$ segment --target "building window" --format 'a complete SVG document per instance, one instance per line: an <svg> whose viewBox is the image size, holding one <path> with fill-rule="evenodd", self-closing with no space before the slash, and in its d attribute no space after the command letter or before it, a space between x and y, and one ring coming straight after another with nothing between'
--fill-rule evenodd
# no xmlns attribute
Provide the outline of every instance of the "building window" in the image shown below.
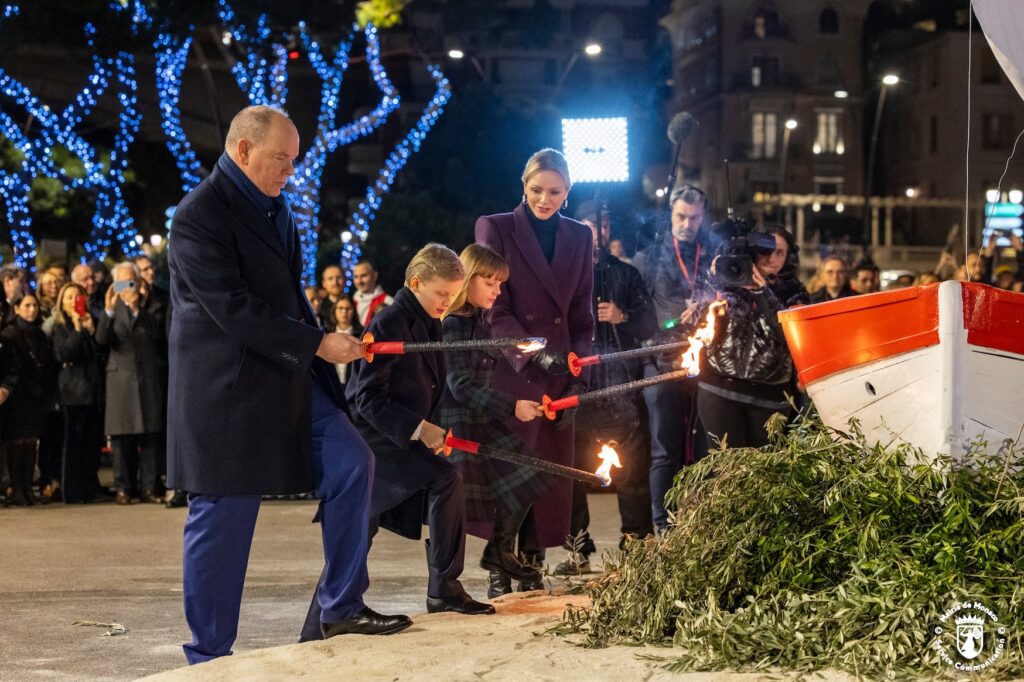
<svg viewBox="0 0 1024 682"><path fill-rule="evenodd" d="M987 113L982 116L982 147L987 150L1002 150L1009 146L1012 133L1012 116L1004 113Z"/></svg>
<svg viewBox="0 0 1024 682"><path fill-rule="evenodd" d="M823 34L835 34L839 32L839 18L838 14L834 9L826 8L819 14L819 32Z"/></svg>
<svg viewBox="0 0 1024 682"><path fill-rule="evenodd" d="M772 9L762 8L755 13L752 26L752 32L755 38L763 39L769 36L783 36L784 33L778 13Z"/></svg>
<svg viewBox="0 0 1024 682"><path fill-rule="evenodd" d="M756 57L752 59L751 78L750 82L752 87L773 86L778 83L778 59L774 58Z"/></svg>
<svg viewBox="0 0 1024 682"><path fill-rule="evenodd" d="M983 46L982 52L981 84L996 84L1000 83L1001 69L995 57L990 48Z"/></svg>
<svg viewBox="0 0 1024 682"><path fill-rule="evenodd" d="M751 159L768 159L775 158L777 152L778 118L777 114L773 112L756 112L752 114L751 141Z"/></svg>
<svg viewBox="0 0 1024 682"><path fill-rule="evenodd" d="M817 112L817 131L815 141L812 148L813 154L837 154L841 155L845 153L845 147L842 130L842 112L834 110Z"/></svg>

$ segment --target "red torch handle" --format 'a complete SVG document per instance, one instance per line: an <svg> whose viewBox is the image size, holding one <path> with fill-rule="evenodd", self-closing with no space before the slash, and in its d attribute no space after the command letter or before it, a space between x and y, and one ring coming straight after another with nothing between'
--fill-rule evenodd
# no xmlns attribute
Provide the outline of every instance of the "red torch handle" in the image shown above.
<svg viewBox="0 0 1024 682"><path fill-rule="evenodd" d="M553 400L545 394L542 399L542 408L546 417L550 420L554 420L558 411L577 407L580 403L579 395L574 395L563 398Z"/></svg>
<svg viewBox="0 0 1024 682"><path fill-rule="evenodd" d="M447 433L443 451L446 456L450 455L453 450L458 450L478 455L480 444L476 442L455 437L450 429Z"/></svg>
<svg viewBox="0 0 1024 682"><path fill-rule="evenodd" d="M585 367L601 364L601 356L597 355L579 357L574 352L570 352L567 357L567 360L570 372L574 377L578 377L582 373L582 369Z"/></svg>
<svg viewBox="0 0 1024 682"><path fill-rule="evenodd" d="M369 344L369 352L375 354L404 354L405 341L383 341Z"/></svg>

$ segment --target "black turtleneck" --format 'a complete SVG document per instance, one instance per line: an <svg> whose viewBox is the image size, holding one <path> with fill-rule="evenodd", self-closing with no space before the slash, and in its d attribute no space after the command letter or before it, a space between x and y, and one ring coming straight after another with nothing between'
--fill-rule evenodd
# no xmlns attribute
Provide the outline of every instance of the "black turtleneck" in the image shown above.
<svg viewBox="0 0 1024 682"><path fill-rule="evenodd" d="M533 212L527 206L527 214L543 253L550 264L553 259L555 247L555 242L557 230L560 223L560 213L556 212L552 217L546 220L542 220L535 216Z"/></svg>

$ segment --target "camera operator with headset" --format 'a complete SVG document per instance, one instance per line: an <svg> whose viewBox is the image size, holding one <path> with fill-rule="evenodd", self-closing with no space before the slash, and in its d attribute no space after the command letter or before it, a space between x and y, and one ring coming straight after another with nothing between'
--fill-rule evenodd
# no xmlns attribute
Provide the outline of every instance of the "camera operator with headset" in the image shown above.
<svg viewBox="0 0 1024 682"><path fill-rule="evenodd" d="M791 408L788 399L794 392L793 364L777 313L788 306L808 302L808 294L797 278L797 248L790 235L781 227L771 226L762 230L752 230L744 222L729 219L712 226L712 232L723 239L711 264L712 281L718 299L728 303L723 317L719 319L714 341L708 346L699 377L698 412L709 437L728 447L760 447L769 443L765 422L777 411L789 415ZM710 301L696 307L690 319L699 322L710 305Z"/></svg>

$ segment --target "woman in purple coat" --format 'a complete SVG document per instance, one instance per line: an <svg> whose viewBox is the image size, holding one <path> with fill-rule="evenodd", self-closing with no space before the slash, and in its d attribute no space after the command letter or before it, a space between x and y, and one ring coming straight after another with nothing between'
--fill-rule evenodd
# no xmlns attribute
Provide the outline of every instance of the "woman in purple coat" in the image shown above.
<svg viewBox="0 0 1024 682"><path fill-rule="evenodd" d="M593 264L592 234L589 228L558 213L565 207L571 184L567 162L560 152L552 149L539 150L529 159L523 174L523 202L510 213L479 217L475 229L476 241L496 251L507 263L511 273L503 291L488 315L493 337L545 337L549 341L545 350L531 358L511 353L495 368L493 384L522 399L539 400L545 393L553 398L582 392L586 385L586 374L576 379L568 373L566 358L570 350L581 356L590 354L595 326L592 308ZM543 563L545 547L562 546L569 532L572 480L560 478L544 496L536 501L519 537L519 551L528 562ZM511 418L507 426L521 437L530 452L547 460L572 467L574 440L571 411L565 411L553 422L541 418L524 424ZM520 589L536 589L544 586L540 582L520 584Z"/></svg>

